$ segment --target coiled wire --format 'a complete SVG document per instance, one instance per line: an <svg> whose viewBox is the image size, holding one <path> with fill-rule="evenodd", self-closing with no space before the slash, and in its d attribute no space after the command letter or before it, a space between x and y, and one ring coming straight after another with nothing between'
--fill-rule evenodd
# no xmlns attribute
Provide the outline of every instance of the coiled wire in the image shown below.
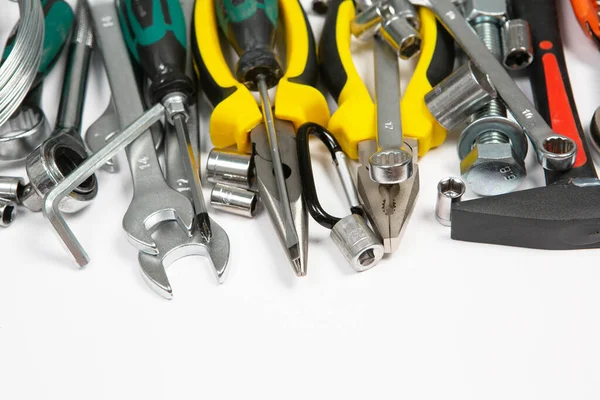
<svg viewBox="0 0 600 400"><path fill-rule="evenodd" d="M5 61L0 67L0 127L8 120L17 109L27 94L36 76L42 56L44 35L44 16L40 0L19 0L20 19L14 43L14 47Z"/></svg>

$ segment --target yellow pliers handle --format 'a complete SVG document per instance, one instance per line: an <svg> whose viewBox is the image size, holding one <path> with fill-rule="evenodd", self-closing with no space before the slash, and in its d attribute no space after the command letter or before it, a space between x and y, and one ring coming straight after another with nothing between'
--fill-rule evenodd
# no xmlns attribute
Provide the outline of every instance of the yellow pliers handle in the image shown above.
<svg viewBox="0 0 600 400"><path fill-rule="evenodd" d="M248 133L263 120L261 111L254 97L247 87L237 81L226 61L221 48L214 0L197 0L194 17L195 41L192 45L197 69L203 90L215 108L210 119L210 133L213 144L217 147L227 147L236 145L239 152L249 152L250 148ZM306 122L315 122L326 126L330 115L327 103L323 95L314 87L318 77L318 67L314 37L306 16L298 0L279 0L280 12L285 30L287 62L286 72L278 84L274 105L276 118L292 122L296 128Z"/></svg>
<svg viewBox="0 0 600 400"><path fill-rule="evenodd" d="M369 93L355 66L351 52L351 39L350 24L356 13L355 7L352 0L334 0L329 8L319 48L319 62L322 76L326 86L338 103L338 109L332 116L328 125L329 130L334 134L348 156L354 159L358 159L358 143L365 140L374 140L376 129L375 106ZM424 97L433 87L452 72L454 61L454 46L453 39L437 21L435 15L429 10L421 7L419 11L423 44L419 61L401 103L403 131L406 137L418 140L419 156L426 154L430 149L443 143L448 133L435 120L426 107Z"/></svg>

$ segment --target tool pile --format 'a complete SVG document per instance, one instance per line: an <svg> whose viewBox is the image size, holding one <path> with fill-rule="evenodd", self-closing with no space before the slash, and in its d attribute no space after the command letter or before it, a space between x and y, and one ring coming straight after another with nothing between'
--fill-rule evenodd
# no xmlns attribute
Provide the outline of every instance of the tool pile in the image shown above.
<svg viewBox="0 0 600 400"><path fill-rule="evenodd" d="M206 257L223 283L231 247L226 231L212 218L202 193L199 153L199 114L210 113L210 137L215 147L207 158L207 181L214 184L210 199L213 208L252 218L260 204L266 209L295 275L304 277L308 270L308 215L331 232L331 238L347 262L358 272L374 267L383 256L396 251L416 203L420 185L418 158L444 143L449 131L457 132L460 176L440 180L435 215L441 224L451 226L452 239L532 248L571 249L599 247L600 213L595 206L600 195L600 185L578 116L568 77L557 20L556 0L348 0L312 1L313 11L326 16L323 32L317 44L300 0L79 0L74 12L63 0L20 0L21 21L6 46L0 70L0 160L24 160L28 183L17 177L0 177L0 226L10 226L18 206L43 213L79 266L87 265L90 259L61 214L81 211L97 196L97 171L119 172L115 155L125 148L135 194L122 222L131 244L138 249L141 271L152 288L168 299L173 295L165 269L174 260L192 254ZM331 216L320 204L312 171L309 138L315 136L329 151L351 208L349 216ZM82 137L81 121L91 54L97 48L102 57L112 95L106 110ZM67 41L67 60L56 127L51 131L38 103L44 76L59 57ZM353 39L373 44L374 97L370 94L352 59ZM527 174L525 160L530 142L546 175L547 187L516 191ZM594 39L600 28L597 2L572 1L584 27ZM532 105L509 74L522 69L531 79L536 105ZM399 62L417 58L414 73L402 96ZM325 95L315 87L319 78L339 106L331 115ZM232 71L222 39L226 38L238 57ZM276 32L283 25L285 50L275 51ZM215 109L199 109L197 96L206 96ZM467 188L482 197L461 202ZM597 134L600 117L594 118L591 130Z"/></svg>

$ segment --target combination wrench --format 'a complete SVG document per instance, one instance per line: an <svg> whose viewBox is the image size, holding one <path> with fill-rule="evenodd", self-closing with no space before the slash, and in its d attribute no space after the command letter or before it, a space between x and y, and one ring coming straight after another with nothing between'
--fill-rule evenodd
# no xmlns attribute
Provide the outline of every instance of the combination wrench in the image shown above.
<svg viewBox="0 0 600 400"><path fill-rule="evenodd" d="M142 274L149 286L158 294L168 299L173 298L172 289L165 269L176 260L189 256L201 256L206 258L211 266L215 271L219 283L224 283L229 258L230 248L229 238L223 228L210 217L210 223L212 234L209 240L197 229L193 229L191 238L175 221L167 221L159 224L153 234L160 254L154 256L140 251L138 258ZM181 157L178 140L173 124L166 124L165 146L166 182L175 190L183 194L193 203L192 190ZM190 134L190 140L196 161L199 165L199 120L197 102L189 107L190 118L187 123ZM194 0L180 0L187 26L191 26L194 4ZM187 50L186 73L194 82L195 80L191 50ZM202 95L197 91L197 97Z"/></svg>
<svg viewBox="0 0 600 400"><path fill-rule="evenodd" d="M511 112L516 121L521 125L535 148L538 160L544 169L561 171L570 169L574 164L577 151L577 144L571 138L555 133L519 88L501 64L490 52L471 27L451 0L409 0L413 5L425 7L431 9L472 61L479 66L482 71L486 73L500 96Z"/></svg>
<svg viewBox="0 0 600 400"><path fill-rule="evenodd" d="M123 227L133 245L140 250L150 254L158 254L158 248L151 235L151 229L162 221L176 220L186 232L191 229L194 216L194 209L186 197L169 187L165 181L155 150L155 144L150 129L126 148L126 152L133 180L134 194L132 201L123 219ZM122 34L116 8L113 0L87 0L111 89L121 127L125 127L141 116L144 112L143 104Z"/></svg>

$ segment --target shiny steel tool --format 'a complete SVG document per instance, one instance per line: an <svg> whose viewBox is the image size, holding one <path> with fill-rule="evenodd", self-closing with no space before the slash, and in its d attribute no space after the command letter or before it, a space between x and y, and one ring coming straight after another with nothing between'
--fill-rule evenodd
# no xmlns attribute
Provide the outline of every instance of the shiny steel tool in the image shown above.
<svg viewBox="0 0 600 400"><path fill-rule="evenodd" d="M364 212L344 153L333 135L320 125L312 123L308 123L301 126L298 131L298 156L302 178L303 196L313 219L321 225L331 230L330 236L348 263L358 272L363 272L375 266L383 256L384 249L380 239L371 229L364 218ZM350 204L351 214L343 218L334 217L325 211L321 205L318 197L312 169L309 142L311 136L318 138L326 147L332 157L335 166L343 186L345 194Z"/></svg>
<svg viewBox="0 0 600 400"><path fill-rule="evenodd" d="M85 143L87 148L91 153L95 153L101 149L120 129L120 126L116 112L113 99L111 98L107 107L101 116L93 123L87 129L85 136ZM114 173L118 172L118 165L116 159L110 159L103 168L103 169L110 173Z"/></svg>
<svg viewBox="0 0 600 400"><path fill-rule="evenodd" d="M320 92L313 87L318 77L314 39L301 5L297 0L278 2L282 10L278 11L277 2L266 2L264 7L250 7L245 3L219 0L218 4L208 1L197 1L195 12L195 56L203 89L215 108L211 116L210 127L211 138L216 148L225 148L235 145L240 153L252 152L255 160L257 185L263 204L267 210L292 266L298 276L305 276L308 246L308 215L301 196L301 186L297 163L295 129L307 121L325 124L330 116L326 101ZM286 30L287 68L282 78L277 59L271 50L274 39L275 25L280 11ZM218 22L241 53L235 77L226 61L220 46ZM277 86L273 114L260 77L268 76L267 86ZM249 89L258 90L258 85L262 87L264 107L262 112ZM232 12L244 18L232 18Z"/></svg>
<svg viewBox="0 0 600 400"><path fill-rule="evenodd" d="M88 14L84 6L80 4L76 11L75 29L70 41L56 126L50 137L46 140L26 158L26 169L29 181L23 190L21 200L23 205L33 211L41 211L43 196L86 158L87 154L80 135L82 117L87 85L88 72L92 53L94 40ZM63 199L59 209L64 212L76 212L87 206L95 198L98 189L97 178L93 175Z"/></svg>
<svg viewBox="0 0 600 400"><path fill-rule="evenodd" d="M158 246L159 254L155 256L140 252L138 258L142 273L149 285L159 294L168 299L172 299L172 289L166 273L166 268L175 261L181 258L194 255L205 257L216 273L217 278L220 283L224 282L229 258L230 248L229 238L221 226L211 219L210 223L212 234L209 240L197 229L193 229L191 237L174 221L166 221L159 224L153 234L155 240ZM165 147L166 178L169 185L174 189L188 197L189 201L193 202L192 190L181 157L179 142L173 125L166 124ZM193 104L189 108L190 117L187 124L191 133L190 139L195 158L199 159L199 123L197 105ZM186 26L190 26L195 2L191 0L182 0L181 4L185 17ZM188 49L186 59L186 74L197 88L191 53ZM187 30L188 34L193 35L193 31Z"/></svg>
<svg viewBox="0 0 600 400"><path fill-rule="evenodd" d="M167 122L175 127L174 133L178 139L180 154L186 173L196 215L194 221L197 229L209 240L212 234L209 217L202 191L199 175L199 166L195 157L187 124L190 117L188 108L195 99L195 89L190 78L185 73L185 65L187 42L186 25L183 11L178 1L172 0L159 4L151 0L121 0L119 6L121 26L129 52L150 80L148 92L151 103L161 102L165 106Z"/></svg>
<svg viewBox="0 0 600 400"><path fill-rule="evenodd" d="M410 156L413 152L411 147L407 145L401 132L405 131L407 137L418 140L419 151L424 155L429 149L440 144L445 140L446 132L433 118L426 107L424 96L435 85L445 78L452 70L454 56L452 40L436 22L434 14L427 10L420 10L422 50L418 65L400 105L400 93L397 56L378 39L375 44L379 63L376 78L377 109L352 60L350 24L356 14L353 2L348 0L334 0L330 6L319 49L322 75L326 85L338 102L339 108L333 115L328 126L344 150L351 158L358 159L361 165L358 170L357 187L369 219L383 241L385 252L393 252L399 245L403 230L414 206L419 187L418 168L408 157L399 157L398 165L408 172L413 168L413 174L405 173L403 183L381 184L371 179L369 158L377 152L376 136L391 130L390 139L394 140L395 150L402 149ZM400 109L403 115L400 128Z"/></svg>
<svg viewBox="0 0 600 400"><path fill-rule="evenodd" d="M483 72L489 76L491 82L517 122L522 126L536 150L538 161L544 169L558 171L568 170L574 165L578 145L571 138L558 134L552 130L540 114L519 88L500 62L489 51L451 0L409 0L415 5L430 8L437 16L471 60L477 64Z"/></svg>
<svg viewBox="0 0 600 400"><path fill-rule="evenodd" d="M185 230L191 230L194 214L194 209L186 197L169 187L165 181L159 164L151 131L149 131L132 144L126 151L134 186L134 196L123 220L123 226L132 244L140 250L152 254L158 254L158 247L151 235L151 228L163 221L177 220ZM96 35L106 70L120 123L123 128L133 122L143 114L144 108L118 20L117 10L112 0L88 0Z"/></svg>

